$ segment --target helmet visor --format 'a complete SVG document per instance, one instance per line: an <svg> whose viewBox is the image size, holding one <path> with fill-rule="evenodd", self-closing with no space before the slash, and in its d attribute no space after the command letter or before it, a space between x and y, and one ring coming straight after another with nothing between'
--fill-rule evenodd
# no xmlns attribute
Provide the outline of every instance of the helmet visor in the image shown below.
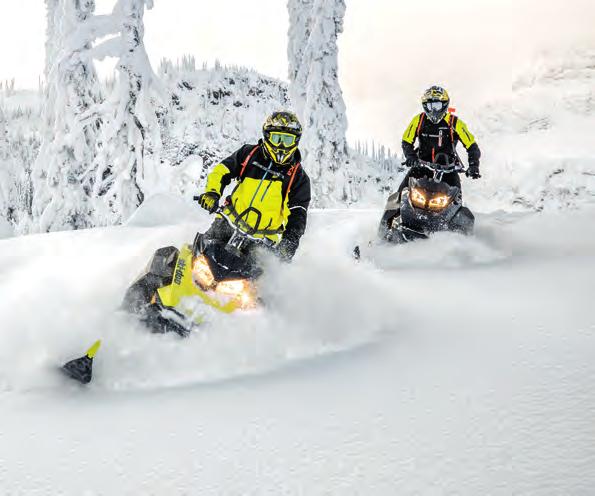
<svg viewBox="0 0 595 496"><path fill-rule="evenodd" d="M268 137L268 139L274 146L278 146L282 147L287 148L294 146L297 142L297 137L292 134L280 132L271 132Z"/></svg>
<svg viewBox="0 0 595 496"><path fill-rule="evenodd" d="M423 105L424 110L430 121L436 124L445 116L447 112L448 102L444 101L433 100L433 101L424 102Z"/></svg>
<svg viewBox="0 0 595 496"><path fill-rule="evenodd" d="M436 112L438 113L444 110L447 104L446 102L438 101L430 101L424 103L424 109L429 112Z"/></svg>

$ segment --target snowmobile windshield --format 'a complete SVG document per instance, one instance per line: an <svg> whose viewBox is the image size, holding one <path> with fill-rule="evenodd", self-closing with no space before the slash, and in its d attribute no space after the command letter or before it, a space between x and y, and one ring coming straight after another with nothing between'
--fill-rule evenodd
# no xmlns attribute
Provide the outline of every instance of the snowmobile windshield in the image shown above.
<svg viewBox="0 0 595 496"><path fill-rule="evenodd" d="M262 269L255 264L254 258L246 255L240 256L225 248L226 244L219 242L216 242L206 245L202 254L208 259L208 264L215 281L222 281L236 279L253 279L259 277L262 273Z"/></svg>
<svg viewBox="0 0 595 496"><path fill-rule="evenodd" d="M452 197L456 196L459 190L456 186L451 186L444 182L437 182L430 178L420 178L418 179L412 179L410 186L434 194L443 194Z"/></svg>
<svg viewBox="0 0 595 496"><path fill-rule="evenodd" d="M442 211L445 208L453 201L458 193L458 188L447 184L443 182L437 182L432 179L426 178L410 180L410 200L413 206L419 208L436 212Z"/></svg>

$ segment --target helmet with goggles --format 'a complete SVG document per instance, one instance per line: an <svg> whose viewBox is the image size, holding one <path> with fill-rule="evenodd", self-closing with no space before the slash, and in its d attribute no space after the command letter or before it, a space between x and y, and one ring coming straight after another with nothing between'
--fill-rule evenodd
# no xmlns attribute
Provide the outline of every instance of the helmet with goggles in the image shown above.
<svg viewBox="0 0 595 496"><path fill-rule="evenodd" d="M263 142L265 153L276 163L282 165L286 164L290 162L297 149L302 132L302 127L296 115L290 112L275 112L267 118L263 126Z"/></svg>
<svg viewBox="0 0 595 496"><path fill-rule="evenodd" d="M437 86L433 86L425 91L422 97L422 105L425 112L431 122L436 124L442 120L448 111L450 100L448 93L444 88Z"/></svg>

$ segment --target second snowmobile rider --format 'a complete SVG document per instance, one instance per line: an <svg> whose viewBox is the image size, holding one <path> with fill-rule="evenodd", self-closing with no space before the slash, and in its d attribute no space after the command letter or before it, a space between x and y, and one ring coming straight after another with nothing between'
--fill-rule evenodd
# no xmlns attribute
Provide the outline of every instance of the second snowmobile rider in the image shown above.
<svg viewBox="0 0 595 496"><path fill-rule="evenodd" d="M256 144L247 144L215 166L207 179L206 191L200 196L200 205L211 213L217 210L224 190L233 179L238 182L224 203L224 213L243 231L256 237L266 237L277 243L275 251L281 259L288 261L294 256L306 227L308 210L311 197L310 181L301 164L301 156L298 147L302 132L302 127L297 117L292 112L275 112L267 118L263 126L263 138ZM224 218L218 216L205 234L207 237L227 241L233 233L233 229Z"/></svg>
<svg viewBox="0 0 595 496"><path fill-rule="evenodd" d="M424 112L415 116L405 131L402 141L402 148L406 159L405 163L410 170L399 188L399 193L408 185L409 177L417 178L429 174L426 170L415 167L419 160L435 163L440 159L446 158L448 162L459 161L456 147L459 141L464 145L468 156L468 168L466 175L474 180L481 177L479 168L481 153L473 135L469 131L466 124L449 110L450 99L446 90L438 86L433 86L424 92L421 102ZM458 173L454 172L443 175L443 181L452 186L462 187ZM417 138L420 148L415 149L414 144Z"/></svg>

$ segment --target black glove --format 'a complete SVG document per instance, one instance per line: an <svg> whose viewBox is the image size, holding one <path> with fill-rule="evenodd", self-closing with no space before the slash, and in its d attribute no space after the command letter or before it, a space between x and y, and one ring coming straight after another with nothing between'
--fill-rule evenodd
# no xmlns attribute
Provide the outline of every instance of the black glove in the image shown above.
<svg viewBox="0 0 595 496"><path fill-rule="evenodd" d="M466 172L466 176L471 178L473 179L477 179L481 178L481 176L478 163L471 163L468 168Z"/></svg>
<svg viewBox="0 0 595 496"><path fill-rule="evenodd" d="M418 164L419 160L417 156L407 156L405 161L404 164L406 167L410 168L414 167Z"/></svg>
<svg viewBox="0 0 595 496"><path fill-rule="evenodd" d="M214 213L218 209L220 196L217 192L206 192L199 196L199 202L201 207L206 210L210 213Z"/></svg>
<svg viewBox="0 0 595 496"><path fill-rule="evenodd" d="M277 245L274 250L275 255L283 262L291 262L291 261L297 250L297 244L294 242L284 237Z"/></svg>

